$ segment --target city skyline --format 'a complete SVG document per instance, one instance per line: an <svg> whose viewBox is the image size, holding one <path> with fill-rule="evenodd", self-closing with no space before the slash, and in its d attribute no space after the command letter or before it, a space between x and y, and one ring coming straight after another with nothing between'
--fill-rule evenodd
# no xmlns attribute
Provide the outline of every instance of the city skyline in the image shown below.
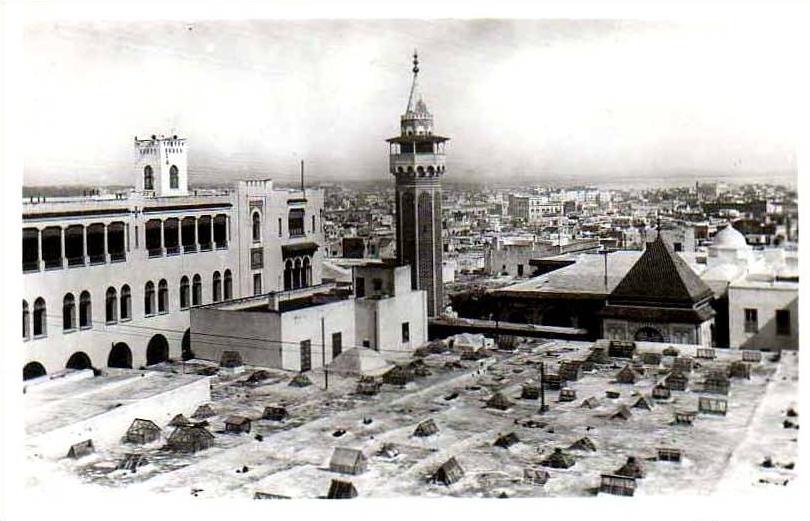
<svg viewBox="0 0 810 521"><path fill-rule="evenodd" d="M763 25L760 39L752 40L746 27L656 22L491 20L365 21L294 21L39 23L25 31L26 138L24 185L127 182L131 165L130 140L136 135L182 133L194 149L190 166L194 183L250 177L270 177L284 181L296 178L298 161L305 158L310 177L322 180L386 178L385 138L393 132L406 103L412 47L420 48L423 90L427 106L436 113L438 132L454 136L447 165L456 176L487 182L509 174L545 182L559 178L592 182L647 176L679 176L686 180L715 177L795 180L796 173L789 64L792 52L790 31L774 32Z"/></svg>

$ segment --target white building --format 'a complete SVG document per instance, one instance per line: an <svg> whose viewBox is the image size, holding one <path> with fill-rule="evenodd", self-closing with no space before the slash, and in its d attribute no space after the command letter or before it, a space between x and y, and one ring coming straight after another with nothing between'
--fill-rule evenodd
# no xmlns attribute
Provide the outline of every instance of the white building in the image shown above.
<svg viewBox="0 0 810 521"><path fill-rule="evenodd" d="M134 191L105 197L61 198L53 201L23 202L23 320L24 378L31 378L69 368L138 367L192 354L188 310L196 306L264 292L313 285L320 283L323 196L320 190L275 189L271 180L238 182L236 188L198 196L188 190L187 145L183 138L156 136L146 140L135 139Z"/></svg>
<svg viewBox="0 0 810 521"><path fill-rule="evenodd" d="M191 336L196 356L217 361L225 351L238 351L247 364L304 372L324 367L345 350L355 347L369 348L385 355L408 353L427 341L427 303L425 291L411 289L410 267L382 261L352 265L354 296L347 285L333 282L294 290L277 292L194 308L191 313Z"/></svg>
<svg viewBox="0 0 810 521"><path fill-rule="evenodd" d="M719 300L727 300L728 320L728 346L735 348L765 348L798 349L798 258L795 252L775 248L760 250L752 250L741 233L729 225L718 232L708 250L706 269L701 276L710 286Z"/></svg>

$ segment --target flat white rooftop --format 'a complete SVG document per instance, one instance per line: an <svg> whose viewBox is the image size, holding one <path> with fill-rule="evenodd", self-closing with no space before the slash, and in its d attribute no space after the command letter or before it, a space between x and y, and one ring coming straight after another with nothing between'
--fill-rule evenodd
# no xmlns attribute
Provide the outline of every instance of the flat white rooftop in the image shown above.
<svg viewBox="0 0 810 521"><path fill-rule="evenodd" d="M164 373L155 371L128 371L127 373L89 378L48 385L46 389L29 388L24 399L26 430L29 437L42 434L103 415L114 409L159 396L207 379L205 376Z"/></svg>

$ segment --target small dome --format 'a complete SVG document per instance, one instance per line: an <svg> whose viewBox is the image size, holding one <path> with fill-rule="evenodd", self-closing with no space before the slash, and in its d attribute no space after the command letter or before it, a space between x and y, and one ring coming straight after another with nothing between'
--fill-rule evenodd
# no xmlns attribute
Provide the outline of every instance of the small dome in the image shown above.
<svg viewBox="0 0 810 521"><path fill-rule="evenodd" d="M714 237L712 245L714 247L732 249L743 249L747 248L747 243L744 236L730 225L728 225L717 233Z"/></svg>

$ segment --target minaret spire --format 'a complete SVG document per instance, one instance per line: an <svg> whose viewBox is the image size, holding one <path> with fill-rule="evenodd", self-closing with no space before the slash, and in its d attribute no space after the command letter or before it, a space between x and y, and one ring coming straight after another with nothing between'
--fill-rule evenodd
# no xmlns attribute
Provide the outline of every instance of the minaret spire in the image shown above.
<svg viewBox="0 0 810 521"><path fill-rule="evenodd" d="M406 110L406 114L417 112L417 105L420 100L421 102L421 95L419 92L418 83L419 63L417 50L414 48L413 61L413 66L412 70L413 74L413 78L409 96L408 104Z"/></svg>

